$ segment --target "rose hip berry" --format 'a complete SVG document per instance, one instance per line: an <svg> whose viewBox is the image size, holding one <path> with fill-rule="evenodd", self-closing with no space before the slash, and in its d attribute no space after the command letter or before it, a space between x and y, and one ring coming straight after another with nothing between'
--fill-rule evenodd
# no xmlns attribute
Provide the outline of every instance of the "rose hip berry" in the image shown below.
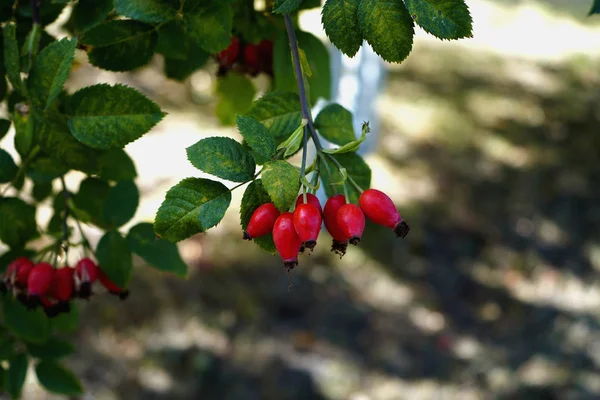
<svg viewBox="0 0 600 400"><path fill-rule="evenodd" d="M320 211L313 204L301 204L295 208L293 215L293 221L294 227L303 245L308 249L313 250L315 246L321 228L322 220Z"/></svg>
<svg viewBox="0 0 600 400"><path fill-rule="evenodd" d="M99 271L98 267L94 261L89 258L83 258L77 263L75 268L76 272L76 278L78 289L78 293L79 297L86 299L90 297L92 293L92 285L98 278Z"/></svg>
<svg viewBox="0 0 600 400"><path fill-rule="evenodd" d="M269 40L263 40L259 43L258 48L261 59L261 70L268 74L272 75L273 71L273 41Z"/></svg>
<svg viewBox="0 0 600 400"><path fill-rule="evenodd" d="M55 274L53 290L53 297L57 300L61 302L68 302L71 298L73 294L74 288L74 277L75 269L67 266L56 270Z"/></svg>
<svg viewBox="0 0 600 400"><path fill-rule="evenodd" d="M276 219L279 217L280 213L273 203L267 203L260 206L255 210L243 235L243 239L248 240L266 235L272 232Z"/></svg>
<svg viewBox="0 0 600 400"><path fill-rule="evenodd" d="M403 238L408 234L410 229L407 223L403 219L397 210L392 200L384 193L375 189L367 189L361 195L359 201L360 207L368 219L369 218L372 222L393 229L397 236Z"/></svg>
<svg viewBox="0 0 600 400"><path fill-rule="evenodd" d="M290 212L285 212L278 217L273 228L273 238L276 248L283 260L285 266L289 271L298 265L298 255L302 242L296 231L294 224L294 215Z"/></svg>
<svg viewBox="0 0 600 400"><path fill-rule="evenodd" d="M99 268L99 279L101 283L111 294L116 295L122 300L125 300L129 295L129 291L121 288L112 282L104 272Z"/></svg>
<svg viewBox="0 0 600 400"><path fill-rule="evenodd" d="M11 262L8 267L5 276L5 281L11 285L13 285L23 289L27 287L28 278L31 271L34 267L34 263L26 257L19 257Z"/></svg>
<svg viewBox="0 0 600 400"><path fill-rule="evenodd" d="M249 72L253 75L257 74L260 70L261 64L260 58L260 54L258 46L250 43L244 47L243 52L243 59L244 65L248 68Z"/></svg>
<svg viewBox="0 0 600 400"><path fill-rule="evenodd" d="M345 195L339 194L328 199L324 206L323 218L325 226L327 230L333 238L331 250L332 251L342 256L346 253L348 241L348 237L337 223L337 213L342 206L346 204Z"/></svg>
<svg viewBox="0 0 600 400"><path fill-rule="evenodd" d="M233 37L229 46L224 50L219 53L218 58L220 65L226 67L230 67L234 64L238 57L240 50L240 43L239 38Z"/></svg>
<svg viewBox="0 0 600 400"><path fill-rule="evenodd" d="M306 203L304 200L304 195L300 194L297 199L295 204L297 208L300 204L306 204L304 203L310 204L317 208L319 212L322 216L323 210L319 200L314 194L306 193Z"/></svg>
<svg viewBox="0 0 600 400"><path fill-rule="evenodd" d="M27 287L29 296L42 296L48 293L52 287L55 274L55 269L51 264L43 262L36 265L34 267L31 271L28 278Z"/></svg>
<svg viewBox="0 0 600 400"><path fill-rule="evenodd" d="M350 244L358 245L365 227L365 216L359 207L354 204L345 204L340 207L336 216L336 222L348 239Z"/></svg>

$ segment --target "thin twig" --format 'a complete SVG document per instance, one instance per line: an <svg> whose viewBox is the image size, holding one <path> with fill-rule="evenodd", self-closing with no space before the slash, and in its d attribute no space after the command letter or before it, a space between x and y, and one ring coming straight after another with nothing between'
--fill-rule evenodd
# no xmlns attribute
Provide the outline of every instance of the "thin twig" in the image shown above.
<svg viewBox="0 0 600 400"><path fill-rule="evenodd" d="M33 24L40 24L40 15L39 11L41 0L31 0L32 12L32 20Z"/></svg>

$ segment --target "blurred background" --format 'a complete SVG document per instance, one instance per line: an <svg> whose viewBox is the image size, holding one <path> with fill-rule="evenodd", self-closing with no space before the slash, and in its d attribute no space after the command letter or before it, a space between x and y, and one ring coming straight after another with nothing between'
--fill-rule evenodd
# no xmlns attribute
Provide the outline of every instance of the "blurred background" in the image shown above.
<svg viewBox="0 0 600 400"><path fill-rule="evenodd" d="M600 399L600 160L600 17L586 17L593 0L467 0L474 19L474 38L453 43L441 42L418 29L413 52L402 65L385 65L387 73L374 109L378 127L367 159L373 171L372 187L387 191L413 229L405 241L398 239L387 229L369 225L359 248L352 247L342 261L329 252L330 237L323 232L316 253L302 257L292 276L295 287L288 292L288 277L278 259L241 240L237 208L244 189L237 190L225 220L216 228L179 244L191 271L188 281L162 274L138 262L127 302L106 295L81 308L82 327L74 337L78 351L68 362L87 388L86 399L331 400L473 399ZM70 90L98 82L122 82L136 87L159 103L170 115L149 134L126 148L137 164L142 201L133 224L152 220L168 188L186 176L202 176L186 159L185 148L204 137L216 135L240 138L235 128L220 126L214 114L214 71L198 71L183 85L162 76L162 60L157 57L150 66L132 73L107 73L90 66L83 57L69 84ZM325 39L318 10L301 15L302 27ZM34 374L29 374L24 399L55 399L39 388ZM73 175L67 183L75 191L82 176ZM89 229L89 236L98 241L98 232Z"/></svg>

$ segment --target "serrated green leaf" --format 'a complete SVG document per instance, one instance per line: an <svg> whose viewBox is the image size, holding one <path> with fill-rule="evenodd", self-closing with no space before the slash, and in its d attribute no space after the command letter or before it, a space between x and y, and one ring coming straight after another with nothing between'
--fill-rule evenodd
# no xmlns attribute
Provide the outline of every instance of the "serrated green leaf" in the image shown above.
<svg viewBox="0 0 600 400"><path fill-rule="evenodd" d="M371 177L371 169L361 156L354 152L338 154L332 156L345 168L346 172L362 189L366 189L370 187ZM344 193L343 185L336 185L332 183L343 181L343 177L331 161L327 161L329 168L333 176L328 176L326 168L322 165L320 167L322 183L326 194L329 198L337 194ZM350 184L346 183L349 195L349 198L352 203L358 203L360 193ZM321 165L323 161L319 160Z"/></svg>
<svg viewBox="0 0 600 400"><path fill-rule="evenodd" d="M105 233L98 243L96 250L96 254L100 267L106 274L109 279L117 286L124 289L128 287L131 278L132 268L132 255L126 240L122 237L120 233L116 231L110 231Z"/></svg>
<svg viewBox="0 0 600 400"><path fill-rule="evenodd" d="M366 140L366 136L370 131L368 123L363 123L361 134L360 138L357 139L345 144L337 149L324 149L323 152L331 154L339 154L357 151L362 143Z"/></svg>
<svg viewBox="0 0 600 400"><path fill-rule="evenodd" d="M156 237L152 223L140 223L130 229L127 239L130 249L152 266L162 271L173 273L178 276L184 278L187 276L187 266L180 256L177 245L166 240Z"/></svg>
<svg viewBox="0 0 600 400"><path fill-rule="evenodd" d="M79 396L83 394L83 388L78 378L73 373L73 372L57 363L50 361L41 361L36 365L35 370L38 380L45 389L51 392L61 394L68 396Z"/></svg>
<svg viewBox="0 0 600 400"><path fill-rule="evenodd" d="M182 81L186 79L194 72L205 65L205 64L209 58L209 54L198 46L196 43L190 41L188 52L184 60L181 59L165 58L164 72L167 77L178 81Z"/></svg>
<svg viewBox="0 0 600 400"><path fill-rule="evenodd" d="M16 25L13 23L8 23L4 28L3 35L4 65L8 79L17 92L23 95L26 95L26 88L20 76L21 69L20 60L20 54L16 37Z"/></svg>
<svg viewBox="0 0 600 400"><path fill-rule="evenodd" d="M472 36L472 21L468 7L463 0L405 0L406 6L418 25L422 27L427 32L441 39L456 39L468 37Z"/></svg>
<svg viewBox="0 0 600 400"><path fill-rule="evenodd" d="M236 123L239 131L248 145L255 151L263 157L269 159L276 153L276 143L274 138L263 124L252 118L239 115L236 119Z"/></svg>
<svg viewBox="0 0 600 400"><path fill-rule="evenodd" d="M35 182L33 187L32 194L33 198L38 202L42 201L49 197L52 192L53 187L52 182L48 182L44 181L45 182Z"/></svg>
<svg viewBox="0 0 600 400"><path fill-rule="evenodd" d="M77 43L76 39L64 39L53 43L43 49L37 57L28 79L28 87L32 102L46 110L50 107L61 91L69 75L74 58L75 51Z"/></svg>
<svg viewBox="0 0 600 400"><path fill-rule="evenodd" d="M114 0L115 4L115 10L123 16L147 23L158 23L174 19L177 13L179 6L180 0Z"/></svg>
<svg viewBox="0 0 600 400"><path fill-rule="evenodd" d="M199 141L186 149L188 160L197 168L205 172L221 178L236 182L245 182L251 180L254 175L256 167L254 160L250 154L244 149L242 145L233 139L225 137L210 137Z"/></svg>
<svg viewBox="0 0 600 400"><path fill-rule="evenodd" d="M50 337L47 341L41 344L31 343L27 343L27 349L29 354L33 357L41 359L57 359L65 357L73 353L75 350L74 346L69 342L55 337Z"/></svg>
<svg viewBox="0 0 600 400"><path fill-rule="evenodd" d="M113 0L80 0L73 6L73 10L68 25L72 27L76 33L82 33L94 27L103 22L113 8Z"/></svg>
<svg viewBox="0 0 600 400"><path fill-rule="evenodd" d="M27 374L28 364L28 360L26 355L21 353L14 356L9 360L9 367L6 373L6 378L5 387L6 391L13 399L17 399L21 398L22 391Z"/></svg>
<svg viewBox="0 0 600 400"><path fill-rule="evenodd" d="M22 247L26 242L39 236L35 217L36 215L36 208L26 203L22 199L10 197L0 198L0 240L10 247Z"/></svg>
<svg viewBox="0 0 600 400"><path fill-rule="evenodd" d="M262 123L269 131L275 139L277 144L284 140L300 125L302 118L300 101L298 95L294 93L284 92L269 92L255 101L245 115Z"/></svg>
<svg viewBox="0 0 600 400"><path fill-rule="evenodd" d="M122 181L119 182L109 190L103 205L103 219L105 224L113 228L117 228L125 224L135 215L139 202L139 192L137 187L133 181Z"/></svg>
<svg viewBox="0 0 600 400"><path fill-rule="evenodd" d="M99 169L98 176L105 180L116 181L121 181L132 180L138 176L134 162L123 149L113 149L105 152L98 159Z"/></svg>
<svg viewBox="0 0 600 400"><path fill-rule="evenodd" d="M39 17L41 25L47 25L55 21L62 12L66 5L65 3L54 3L50 1L41 1L39 4ZM24 23L31 23L33 14L31 2L22 2L17 9L17 25L21 25Z"/></svg>
<svg viewBox="0 0 600 400"><path fill-rule="evenodd" d="M301 4L303 0L274 0L273 12L280 14L291 14L297 11Z"/></svg>
<svg viewBox="0 0 600 400"><path fill-rule="evenodd" d="M73 136L82 143L92 148L105 150L123 147L127 144L141 137L163 118L164 114L156 104L134 89L123 85L110 86L106 84L101 84L86 87L78 91L71 96L68 103L68 112L70 116L68 123L69 128Z"/></svg>
<svg viewBox="0 0 600 400"><path fill-rule="evenodd" d="M49 320L41 309L29 310L16 299L6 297L3 302L4 322L14 335L23 340L33 343L43 343L48 339L49 333Z"/></svg>
<svg viewBox="0 0 600 400"><path fill-rule="evenodd" d="M355 140L356 136L353 125L352 113L339 104L334 103L327 106L320 111L315 120L315 126L323 137L330 142L341 146Z"/></svg>
<svg viewBox="0 0 600 400"><path fill-rule="evenodd" d="M11 121L6 119L0 119L0 140L2 140L4 136L8 133L8 129L9 130L11 125Z"/></svg>
<svg viewBox="0 0 600 400"><path fill-rule="evenodd" d="M190 38L198 44L201 48L210 53L217 53L223 50L229 46L231 39L231 34L233 22L233 13L231 5L224 2L210 2L202 4L195 4L184 10L184 18Z"/></svg>
<svg viewBox="0 0 600 400"><path fill-rule="evenodd" d="M333 45L349 57L353 57L361 47L363 40L358 20L358 6L361 0L327 0L322 11L322 23L326 33Z"/></svg>
<svg viewBox="0 0 600 400"><path fill-rule="evenodd" d="M18 170L18 168L13 160L12 156L4 150L0 148L0 183L7 183L12 181L16 177Z"/></svg>
<svg viewBox="0 0 600 400"><path fill-rule="evenodd" d="M243 230L246 229L253 213L260 205L271 202L271 199L263 187L261 179L257 179L249 184L243 195L240 208L240 222ZM253 242L266 251L272 254L275 254L276 249L273 241L272 234L260 237L253 238Z"/></svg>
<svg viewBox="0 0 600 400"><path fill-rule="evenodd" d="M166 197L157 213L154 226L155 233L161 237L172 242L176 242L188 238L193 235L207 230L220 222L231 202L231 193L222 183L200 178L186 178L173 187L167 192Z"/></svg>
<svg viewBox="0 0 600 400"><path fill-rule="evenodd" d="M98 25L85 32L79 41L85 45L91 46L88 56L91 64L110 71L129 71L147 64L152 59L157 42L157 34L153 26L132 20L112 20Z"/></svg>
<svg viewBox="0 0 600 400"><path fill-rule="evenodd" d="M218 97L218 102L216 106L215 112L220 121L224 125L234 125L236 118L236 114L242 114L248 111L252 103L256 90L249 78L244 75L235 73L228 73L227 75L218 79L216 92Z"/></svg>
<svg viewBox="0 0 600 400"><path fill-rule="evenodd" d="M175 60L185 60L188 58L190 45L185 27L182 21L178 20L173 20L161 26L158 30L158 41L156 49L156 52L162 54L166 57Z"/></svg>
<svg viewBox="0 0 600 400"><path fill-rule="evenodd" d="M300 173L298 169L287 162L282 160L266 163L262 171L262 184L275 206L282 212L287 211L294 202L298 194L300 186Z"/></svg>
<svg viewBox="0 0 600 400"><path fill-rule="evenodd" d="M29 112L23 114L18 107L13 113L13 120L15 128L15 133L14 142L15 148L23 160L26 159L32 149L34 142L34 122Z"/></svg>
<svg viewBox="0 0 600 400"><path fill-rule="evenodd" d="M392 0L361 0L358 9L358 19L364 39L372 46L373 50L385 60L389 62L402 62L408 55L412 49L414 32L413 20L407 9L402 1Z"/></svg>
<svg viewBox="0 0 600 400"><path fill-rule="evenodd" d="M73 202L76 208L75 212L78 218L85 222L92 222L97 225L104 227L104 220L103 215L104 205L111 188L106 182L96 178L89 177L81 181L78 192L73 197Z"/></svg>

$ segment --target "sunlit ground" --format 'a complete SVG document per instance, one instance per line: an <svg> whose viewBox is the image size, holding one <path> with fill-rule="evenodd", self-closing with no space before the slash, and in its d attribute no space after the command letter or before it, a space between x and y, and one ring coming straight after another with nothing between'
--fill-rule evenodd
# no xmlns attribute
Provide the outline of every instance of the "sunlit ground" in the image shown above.
<svg viewBox="0 0 600 400"><path fill-rule="evenodd" d="M387 84L377 106L382 123L377 152L367 157L373 171L373 186L388 191L414 229L405 241L396 240L389 231L369 225L364 242L340 260L327 253L329 237L323 233L318 253L303 257L293 276L295 288L288 292L288 278L275 258L240 240L237 208L242 192L237 191L225 221L209 233L181 243L181 249L192 270L189 281L166 277L140 264L135 274L131 297L125 304L111 298L97 299L82 309L83 329L75 336L79 352L69 361L84 381L91 399L291 399L372 400L429 399L600 399L600 287L597 279L600 268L600 139L597 122L600 115L600 17L585 19L591 1L468 1L474 18L474 38L456 43L440 42L419 31L412 55L401 66L390 66ZM151 134L126 147L137 163L142 201L134 222L151 221L168 188L186 176L201 176L186 160L185 148L205 136L224 135L239 138L235 129L219 127L214 116L211 75L201 70L184 86L162 78L160 58L152 66L131 74L102 73L83 62L68 86L73 89L98 82L124 82L139 88L161 104L169 115ZM30 374L24 399L48 399ZM320 36L318 13L306 13L301 22ZM80 176L72 175L67 182L75 190Z"/></svg>

